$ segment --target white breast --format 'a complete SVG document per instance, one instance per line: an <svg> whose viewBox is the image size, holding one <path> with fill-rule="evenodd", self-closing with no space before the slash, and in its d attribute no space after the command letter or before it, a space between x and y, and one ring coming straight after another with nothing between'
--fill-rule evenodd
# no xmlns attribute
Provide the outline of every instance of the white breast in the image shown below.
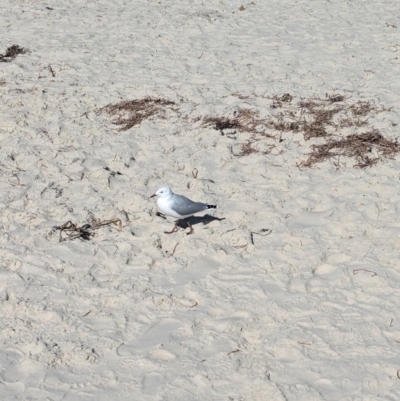
<svg viewBox="0 0 400 401"><path fill-rule="evenodd" d="M178 219L182 219L185 217L172 210L170 206L172 199L171 195L170 197L158 198L157 201L157 206L160 211L166 215L174 217Z"/></svg>

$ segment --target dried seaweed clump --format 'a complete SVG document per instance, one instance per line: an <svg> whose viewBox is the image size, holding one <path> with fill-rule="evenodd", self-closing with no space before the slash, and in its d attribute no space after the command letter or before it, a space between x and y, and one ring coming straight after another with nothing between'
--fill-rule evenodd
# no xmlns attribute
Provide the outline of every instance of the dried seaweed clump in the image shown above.
<svg viewBox="0 0 400 401"><path fill-rule="evenodd" d="M293 96L288 93L286 93L281 96L276 95L272 97L273 101L273 102L270 107L271 107L271 109L281 108L283 105L283 103L289 103L292 101L293 97Z"/></svg>
<svg viewBox="0 0 400 401"><path fill-rule="evenodd" d="M224 135L224 129L234 129L243 132L251 133L256 134L261 134L272 137L265 132L266 125L266 121L259 118L259 112L251 109L240 109L233 113L233 117L207 117L203 118L203 126L205 127L212 126L213 129L218 130Z"/></svg>
<svg viewBox="0 0 400 401"><path fill-rule="evenodd" d="M344 104L332 106L335 103L339 103L344 101L345 97L339 94L327 95L322 99L318 97L313 97L309 99L302 99L296 103L292 102L293 97L287 93L281 96L277 96L272 97L271 109L279 111L268 119L268 128L282 132L302 132L306 140L313 138L318 138L328 137L334 128L328 129L328 127L335 127L334 116L343 111L346 107Z"/></svg>
<svg viewBox="0 0 400 401"><path fill-rule="evenodd" d="M240 157L247 156L254 153L258 153L259 152L258 149L254 148L253 146L253 142L249 140L249 141L240 145L240 153L236 156Z"/></svg>
<svg viewBox="0 0 400 401"><path fill-rule="evenodd" d="M342 129L352 127L356 128L368 125L367 119L369 114L390 110L376 107L374 103L370 101L359 101L351 103L344 95L338 94L326 94L325 98L314 96L310 98L304 98L297 102L292 102L293 97L289 94L283 94L285 95L272 97L271 109L278 111L269 119L267 124L270 129L282 132L298 132L303 133L305 141L314 138L326 138L337 133Z"/></svg>
<svg viewBox="0 0 400 401"><path fill-rule="evenodd" d="M112 224L116 225L119 231L123 230L122 229L122 221L118 218L114 218L110 220L101 220L94 217L93 213L89 212L87 219L88 223L80 226L76 224L69 221L60 226L54 227L54 230L60 230L59 241L62 242L68 240L73 240L78 238L84 240L89 240L95 236L95 230L99 229L100 227Z"/></svg>
<svg viewBox="0 0 400 401"><path fill-rule="evenodd" d="M147 98L130 101L123 101L119 103L107 105L99 110L98 113L105 112L112 116L117 117L111 122L114 124L120 126L120 131L124 131L142 123L145 120L153 116L161 114L166 107L171 107L175 105L173 101L157 98L145 97Z"/></svg>
<svg viewBox="0 0 400 401"><path fill-rule="evenodd" d="M311 146L311 152L307 160L299 164L300 167L312 167L316 164L332 158L342 156L355 158L357 162L354 167L365 168L375 165L383 157L391 157L400 152L400 148L397 140L391 140L384 138L376 128L368 132L360 134L353 134L336 139L329 138L326 143Z"/></svg>
<svg viewBox="0 0 400 401"><path fill-rule="evenodd" d="M27 49L25 49L17 45L12 45L5 50L7 51L3 54L0 54L0 62L10 62L14 59L20 54L25 54L27 51Z"/></svg>

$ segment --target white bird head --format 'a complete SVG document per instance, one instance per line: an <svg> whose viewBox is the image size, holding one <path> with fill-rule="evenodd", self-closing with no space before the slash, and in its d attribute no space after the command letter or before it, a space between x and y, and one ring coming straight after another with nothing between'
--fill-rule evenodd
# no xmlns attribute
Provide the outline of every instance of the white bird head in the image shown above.
<svg viewBox="0 0 400 401"><path fill-rule="evenodd" d="M157 190L155 194L153 194L150 198L157 196L161 198L167 197L171 195L173 193L170 187L168 186L163 186Z"/></svg>

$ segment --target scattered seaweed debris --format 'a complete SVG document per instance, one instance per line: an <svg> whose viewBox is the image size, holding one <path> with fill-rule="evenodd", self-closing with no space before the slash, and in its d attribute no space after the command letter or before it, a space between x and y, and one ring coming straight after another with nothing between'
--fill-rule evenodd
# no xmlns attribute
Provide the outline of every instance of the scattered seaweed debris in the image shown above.
<svg viewBox="0 0 400 401"><path fill-rule="evenodd" d="M223 130L228 129L236 129L240 128L240 125L235 115L234 116L233 118L217 117L205 117L203 120L203 125L204 127L211 126L215 130L216 130L220 131L223 136L224 134Z"/></svg>
<svg viewBox="0 0 400 401"><path fill-rule="evenodd" d="M298 132L303 133L304 139L307 141L313 138L326 138L338 133L341 129L353 127L356 128L368 125L368 116L372 113L379 113L385 111L391 111L391 108L378 108L372 101L361 101L351 102L342 94L326 94L324 98L314 96L310 98L303 98L297 102L292 102L293 98L290 94L286 94L272 97L271 109L279 111L269 118L267 125L270 129L282 132Z"/></svg>
<svg viewBox="0 0 400 401"><path fill-rule="evenodd" d="M306 141L312 138L321 138L330 136L328 127L335 124L333 120L334 116L343 110L347 106L343 105L339 105L332 108L331 104L343 102L346 97L337 94L329 95L322 99L315 96L308 99L302 99L296 103L292 102L293 96L287 93L281 96L277 96L272 97L272 103L270 108L274 110L279 109L278 113L270 117L267 124L270 129L276 130L282 132L302 132Z"/></svg>
<svg viewBox="0 0 400 401"><path fill-rule="evenodd" d="M193 122L201 121L202 127L211 127L224 135L226 130L232 130L226 134L229 139L238 140L236 133L249 134L242 143L238 143L233 152L233 146L229 145L233 157L243 157L256 153L269 154L275 149L274 154L282 154L288 149L287 142L291 138L282 134L286 133L292 135L297 145L302 146L301 141L312 141L308 159L296 164L300 167L312 168L317 164L333 158L348 157L356 160L355 167L364 168L372 166L386 157L392 157L400 151L397 140L386 138L376 129L370 125L371 117L382 112L392 111L392 108L381 107L373 100L353 100L348 96L334 92L321 97L316 95L297 99L290 93L269 97L271 113L268 117L261 117L258 109L247 107L238 109L228 116L209 116L197 117ZM145 120L154 116L165 118L166 109L172 110L180 115L177 103L161 98L147 97L146 98L110 104L98 110L98 114L105 112L112 116L112 123L118 126L120 131L124 131L140 124ZM233 94L240 99L248 100L256 96L244 96ZM339 168L340 164L333 160L334 164ZM120 172L111 172L113 176Z"/></svg>
<svg viewBox="0 0 400 401"><path fill-rule="evenodd" d="M203 118L203 126L205 127L212 126L212 129L219 130L223 136L224 134L223 130L228 129L234 129L243 132L258 134L262 134L266 136L270 136L265 132L266 124L266 120L259 118L259 112L251 109L240 109L232 114L234 116L229 118L225 117L207 117Z"/></svg>
<svg viewBox="0 0 400 401"><path fill-rule="evenodd" d="M366 133L349 135L338 139L329 138L326 143L311 146L311 151L307 160L299 163L299 167L313 167L318 163L325 161L334 157L342 156L355 158L357 163L353 167L363 168L370 167L374 165L384 157L391 157L400 151L398 140L390 140L385 138L376 128Z"/></svg>
<svg viewBox="0 0 400 401"><path fill-rule="evenodd" d="M84 240L89 240L94 237L95 231L102 226L113 224L117 225L118 230L122 230L122 223L119 218L115 218L108 220L102 221L94 217L93 213L89 213L87 220L89 222L80 226L69 221L60 226L55 227L55 230L60 230L59 242L62 242L68 240L73 240L78 238Z"/></svg>
<svg viewBox="0 0 400 401"><path fill-rule="evenodd" d="M288 93L284 93L282 96L278 96L278 95L273 96L273 102L270 107L273 109L279 108L283 106L283 103L289 103L292 101L293 97L293 96Z"/></svg>
<svg viewBox="0 0 400 401"><path fill-rule="evenodd" d="M356 159L355 167L364 168L373 166L385 157L391 157L400 151L397 140L387 139L376 129L369 127L369 119L372 115L392 110L392 108L378 107L373 100L361 100L353 101L340 93L327 94L323 97L313 96L309 98L302 98L296 103L290 94L272 97L271 109L274 110L267 123L271 131L300 133L306 142L314 139L321 140L325 142L311 145L311 151L307 160L296 164L300 167L313 167L317 164L332 158L342 156ZM358 131L360 127L365 127L362 133Z"/></svg>
<svg viewBox="0 0 400 401"><path fill-rule="evenodd" d="M246 156L247 156L254 153L258 153L259 151L257 148L253 147L253 142L250 140L240 145L240 152L237 156L241 157Z"/></svg>
<svg viewBox="0 0 400 401"><path fill-rule="evenodd" d="M370 103L372 102L364 101L358 101L350 106L349 109L355 117L356 116L362 116L364 117L371 112L374 111L375 107Z"/></svg>
<svg viewBox="0 0 400 401"><path fill-rule="evenodd" d="M17 45L13 45L9 47L6 50L5 54L0 54L0 62L10 62L15 59L18 55L27 53L27 49L25 49Z"/></svg>
<svg viewBox="0 0 400 401"><path fill-rule="evenodd" d="M117 117L111 122L114 124L120 126L120 131L125 131L140 124L145 120L155 115L159 115L167 107L174 107L175 102L159 98L146 97L146 98L137 100L125 101L115 104L110 104L103 107L98 110L97 115L103 112L107 112L109 115Z"/></svg>

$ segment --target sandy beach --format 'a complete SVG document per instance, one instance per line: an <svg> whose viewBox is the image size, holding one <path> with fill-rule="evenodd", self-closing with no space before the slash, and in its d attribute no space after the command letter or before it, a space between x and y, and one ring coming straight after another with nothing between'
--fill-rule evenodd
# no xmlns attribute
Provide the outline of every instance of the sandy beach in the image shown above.
<svg viewBox="0 0 400 401"><path fill-rule="evenodd" d="M185 2L108 0L82 1L3 0L0 12L0 395L1 401L129 401L315 401L391 401L400 399L400 156L397 141L400 118L400 7L396 1L254 1L245 3L218 0ZM176 193L218 207L190 218L195 234L186 235L185 224L169 236L175 219L159 216L152 194L163 185L169 185Z"/></svg>

